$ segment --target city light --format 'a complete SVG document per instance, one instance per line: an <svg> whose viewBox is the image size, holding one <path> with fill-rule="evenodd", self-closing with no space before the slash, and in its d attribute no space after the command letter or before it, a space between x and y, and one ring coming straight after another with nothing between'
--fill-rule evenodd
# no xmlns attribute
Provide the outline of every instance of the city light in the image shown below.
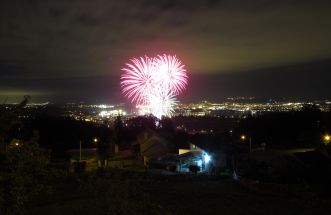
<svg viewBox="0 0 331 215"><path fill-rule="evenodd" d="M93 142L96 143L98 142L98 139L97 138L93 138Z"/></svg>
<svg viewBox="0 0 331 215"><path fill-rule="evenodd" d="M107 118L117 116L121 116L126 115L126 112L121 109L116 109L112 110L104 110L100 111L99 116L104 117L102 118Z"/></svg>
<svg viewBox="0 0 331 215"><path fill-rule="evenodd" d="M245 135L242 135L241 134L240 139L244 141L246 138L246 136Z"/></svg>
<svg viewBox="0 0 331 215"><path fill-rule="evenodd" d="M246 103L228 102L214 103L206 101L203 101L195 103L182 103L173 101L174 103L170 105L171 109L171 117L176 116L195 116L193 117L209 116L221 118L245 118L249 114L258 115L271 112L287 112L293 110L299 110L307 103L291 103L291 106L288 106L288 103ZM129 109L126 107L124 103L109 105L111 104L71 104L71 103L64 106L63 108L67 115L77 120L80 120L88 122L96 122L103 123L109 120L110 121L118 116L129 117L127 118L134 117L138 115L148 115L151 113L151 109L149 105L136 104L135 108ZM331 102L325 102L317 104L321 111L326 112L331 111ZM249 136L246 135L245 140L242 140L240 135L237 137L239 141L248 141ZM152 106L152 108L159 107L156 102ZM324 135L321 136L321 141L324 141ZM29 116L25 114L24 118L28 118ZM249 108L248 112L245 110ZM167 108L167 105L163 106Z"/></svg>

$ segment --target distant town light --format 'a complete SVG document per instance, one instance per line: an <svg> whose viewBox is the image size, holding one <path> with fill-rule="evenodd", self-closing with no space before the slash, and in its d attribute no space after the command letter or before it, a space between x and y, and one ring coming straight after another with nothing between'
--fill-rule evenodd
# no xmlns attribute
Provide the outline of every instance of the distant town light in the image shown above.
<svg viewBox="0 0 331 215"><path fill-rule="evenodd" d="M126 114L126 112L121 109L116 109L112 110L104 110L99 113L99 116L103 117L107 117L108 118L112 116L112 117L117 116L127 115Z"/></svg>
<svg viewBox="0 0 331 215"><path fill-rule="evenodd" d="M109 116L108 112L106 111L101 111L99 114L99 116L104 117Z"/></svg>

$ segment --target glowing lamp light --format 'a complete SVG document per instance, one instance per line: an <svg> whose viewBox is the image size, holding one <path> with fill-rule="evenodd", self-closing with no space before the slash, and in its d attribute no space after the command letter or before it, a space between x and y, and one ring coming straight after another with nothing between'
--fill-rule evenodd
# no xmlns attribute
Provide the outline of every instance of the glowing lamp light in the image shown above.
<svg viewBox="0 0 331 215"><path fill-rule="evenodd" d="M198 166L201 167L202 167L202 160L198 160L197 163Z"/></svg>
<svg viewBox="0 0 331 215"><path fill-rule="evenodd" d="M211 160L210 154L209 156L207 153L204 155L204 159L205 163L209 163Z"/></svg>
<svg viewBox="0 0 331 215"><path fill-rule="evenodd" d="M331 136L328 134L327 134L323 136L323 138L325 145L328 145L329 144L331 140Z"/></svg>

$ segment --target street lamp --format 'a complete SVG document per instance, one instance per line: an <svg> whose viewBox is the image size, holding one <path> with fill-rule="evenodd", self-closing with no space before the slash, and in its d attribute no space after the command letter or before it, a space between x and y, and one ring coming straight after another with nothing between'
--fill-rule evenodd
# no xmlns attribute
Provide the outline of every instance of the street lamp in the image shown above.
<svg viewBox="0 0 331 215"><path fill-rule="evenodd" d="M82 142L80 139L79 144L79 161L81 161L82 157Z"/></svg>
<svg viewBox="0 0 331 215"><path fill-rule="evenodd" d="M22 142L20 140L16 140L14 143L15 146L17 147L21 147L22 146Z"/></svg>
<svg viewBox="0 0 331 215"><path fill-rule="evenodd" d="M20 151L21 151L22 143L20 140L16 140L14 143L14 146Z"/></svg>
<svg viewBox="0 0 331 215"><path fill-rule="evenodd" d="M252 149L251 144L252 146L251 136L249 136L249 151L251 154L251 147ZM246 139L246 137L244 134L240 136L240 139L243 141L247 140Z"/></svg>
<svg viewBox="0 0 331 215"><path fill-rule="evenodd" d="M98 138L93 138L93 142L96 143L98 142Z"/></svg>
<svg viewBox="0 0 331 215"><path fill-rule="evenodd" d="M325 145L328 145L329 144L331 140L331 136L329 134L325 134L323 137L323 141Z"/></svg>

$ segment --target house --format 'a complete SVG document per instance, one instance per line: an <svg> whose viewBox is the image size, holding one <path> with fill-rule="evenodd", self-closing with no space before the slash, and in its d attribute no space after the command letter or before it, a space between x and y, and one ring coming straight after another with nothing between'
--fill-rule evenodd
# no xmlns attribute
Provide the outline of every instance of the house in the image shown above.
<svg viewBox="0 0 331 215"><path fill-rule="evenodd" d="M151 158L160 157L170 153L172 148L171 143L155 131L150 129L148 129L145 131L137 136L137 140L133 147L137 149L138 153L143 159L145 166L148 162Z"/></svg>
<svg viewBox="0 0 331 215"><path fill-rule="evenodd" d="M198 172L207 172L211 171L213 164L211 156L207 152L196 146L192 144L190 144L189 148L185 149L179 149L177 154L166 154L162 156L156 156L149 159L147 164L149 168L163 169L166 170L179 173Z"/></svg>

